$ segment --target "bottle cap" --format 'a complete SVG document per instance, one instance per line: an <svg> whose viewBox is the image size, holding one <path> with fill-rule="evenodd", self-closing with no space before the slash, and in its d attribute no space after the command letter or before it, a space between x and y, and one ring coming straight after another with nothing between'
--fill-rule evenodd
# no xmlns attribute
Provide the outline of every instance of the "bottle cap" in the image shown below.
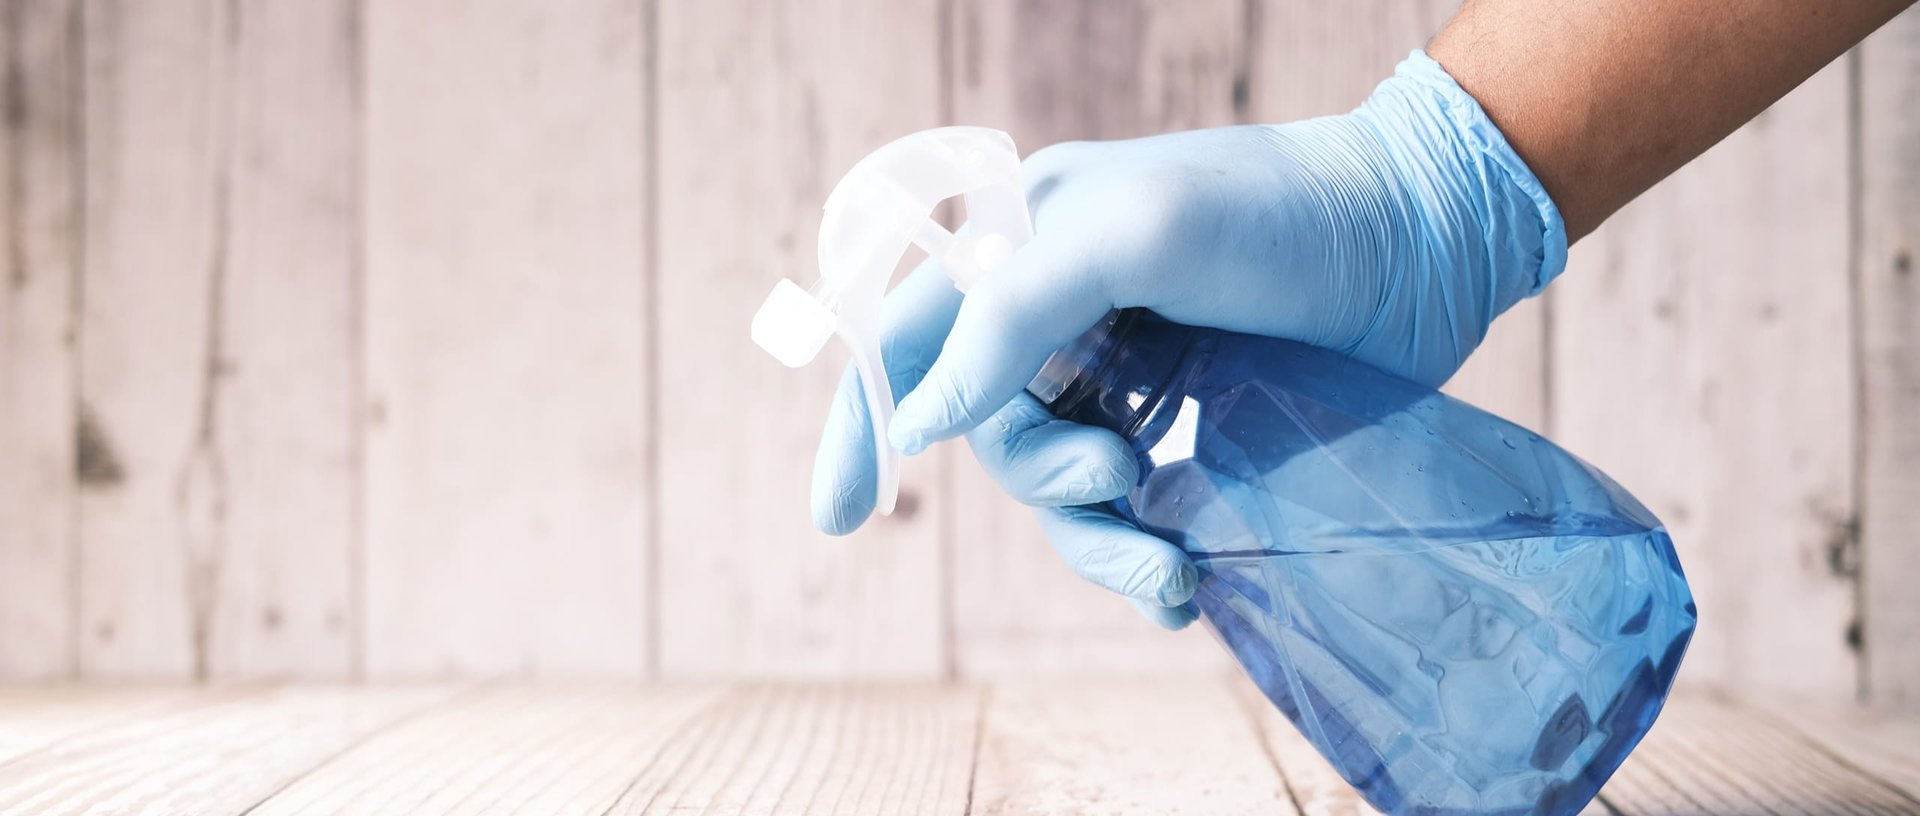
<svg viewBox="0 0 1920 816"><path fill-rule="evenodd" d="M827 198L818 245L820 279L810 290L783 278L752 319L752 340L789 368L812 362L831 336L839 336L849 350L864 389L877 458L876 510L890 515L898 492L898 451L887 442L886 430L893 412L892 393L880 351L880 304L893 272L909 246L918 246L936 259L961 291L995 268L1032 237L1017 151L1006 132L981 127L945 127L914 133L886 145L855 164ZM958 196L963 198L967 222L957 232L949 232L931 217L939 202Z"/></svg>

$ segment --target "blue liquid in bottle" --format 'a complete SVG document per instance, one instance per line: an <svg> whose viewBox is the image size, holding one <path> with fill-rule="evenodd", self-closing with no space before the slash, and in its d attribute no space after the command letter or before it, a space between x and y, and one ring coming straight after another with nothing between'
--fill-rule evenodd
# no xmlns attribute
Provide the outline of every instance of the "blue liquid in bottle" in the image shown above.
<svg viewBox="0 0 1920 816"><path fill-rule="evenodd" d="M1184 547L1199 568L1198 610L1263 692L1374 807L1393 814L1575 814L1591 799L1655 720L1695 626L1696 611L1671 542L1659 520L1611 479L1537 434L1444 395L1328 351L1289 341L1181 326L1137 309L1117 312L1049 363L1043 400L1060 417L1113 429L1129 440L1141 466L1140 482L1112 508L1144 529Z"/></svg>

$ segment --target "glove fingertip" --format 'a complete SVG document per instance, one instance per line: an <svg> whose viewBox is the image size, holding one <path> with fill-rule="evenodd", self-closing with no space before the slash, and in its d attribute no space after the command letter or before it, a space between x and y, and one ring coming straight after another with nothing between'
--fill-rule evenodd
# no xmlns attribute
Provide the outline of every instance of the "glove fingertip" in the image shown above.
<svg viewBox="0 0 1920 816"><path fill-rule="evenodd" d="M1171 607L1156 606L1150 602L1133 599L1129 599L1131 603L1140 614L1155 625L1169 631L1179 631L1191 624L1198 616L1190 605Z"/></svg>
<svg viewBox="0 0 1920 816"><path fill-rule="evenodd" d="M816 504L813 509L812 516L814 528L824 534L837 537L850 534L859 528L871 513L871 509L858 509L835 505L827 506Z"/></svg>
<svg viewBox="0 0 1920 816"><path fill-rule="evenodd" d="M1164 607L1179 607L1185 605L1194 597L1198 587L1197 571L1191 562L1183 561L1173 570L1156 595L1156 601Z"/></svg>

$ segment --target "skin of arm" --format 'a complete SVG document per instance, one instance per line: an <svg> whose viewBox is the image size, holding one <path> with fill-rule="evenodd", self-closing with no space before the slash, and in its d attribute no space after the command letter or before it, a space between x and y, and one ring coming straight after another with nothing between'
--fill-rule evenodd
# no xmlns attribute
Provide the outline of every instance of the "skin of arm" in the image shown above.
<svg viewBox="0 0 1920 816"><path fill-rule="evenodd" d="M1483 108L1538 177L1562 212L1570 242L1586 235L1622 206L1744 124L1911 4L1912 0L1469 0L1429 45L1428 51Z"/></svg>

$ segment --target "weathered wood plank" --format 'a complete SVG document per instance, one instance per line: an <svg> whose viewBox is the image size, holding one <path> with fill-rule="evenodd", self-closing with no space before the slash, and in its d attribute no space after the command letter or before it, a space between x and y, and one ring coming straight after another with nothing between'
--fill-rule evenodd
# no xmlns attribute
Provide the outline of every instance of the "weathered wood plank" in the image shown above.
<svg viewBox="0 0 1920 816"><path fill-rule="evenodd" d="M726 693L719 687L638 687L516 686L490 690L453 703L382 733L318 768L261 805L253 814L357 814L606 813L638 775L675 749L690 723Z"/></svg>
<svg viewBox="0 0 1920 816"><path fill-rule="evenodd" d="M354 551L357 533L354 404L358 373L355 290L357 255L357 4L351 0L287 3L249 0L232 5L231 151L223 168L221 252L210 382L215 389L195 447L218 459L210 466L220 482L207 534L214 550L194 586L213 598L194 598L198 627L205 627L204 673L218 677L295 676L308 679L347 677L355 664Z"/></svg>
<svg viewBox="0 0 1920 816"><path fill-rule="evenodd" d="M1891 704L1920 705L1920 593L1913 588L1920 579L1920 447L1920 9L1910 9L1862 45L1857 55L1860 243L1854 295L1860 356L1859 533L1864 660L1863 685L1874 700Z"/></svg>
<svg viewBox="0 0 1920 816"><path fill-rule="evenodd" d="M1786 732L1802 735L1838 761L1897 788L1920 803L1920 716L1915 716L1912 710L1844 703L1819 703L1756 699L1741 700L1743 707Z"/></svg>
<svg viewBox="0 0 1920 816"><path fill-rule="evenodd" d="M86 7L87 198L79 417L81 669L93 676L343 674L350 668L348 625L352 534L349 410L354 141L351 4L340 0L285 8L272 4L99 4Z"/></svg>
<svg viewBox="0 0 1920 816"><path fill-rule="evenodd" d="M1268 701L1250 680L1243 676L1234 678L1229 687L1258 732L1268 757L1282 777L1294 805L1303 816L1368 816L1375 812L1364 800L1313 747L1285 716Z"/></svg>
<svg viewBox="0 0 1920 816"><path fill-rule="evenodd" d="M1235 85L1244 67L1244 3L1239 0L1038 3L1033 0L959 0L952 9L953 66L949 73L955 121L1006 129L1025 153L1065 140L1125 138L1236 122ZM965 677L996 677L1100 673L1212 676L1228 663L1217 645L1198 633L1167 634L1141 619L1122 600L1077 578L1048 545L1029 511L1006 498L966 452L956 452L949 479L954 507L949 558L956 668Z"/></svg>
<svg viewBox="0 0 1920 816"><path fill-rule="evenodd" d="M334 688L292 688L263 690L239 688L209 692L226 698L222 701L144 716L131 716L115 726L85 731L0 766L0 811L42 814L145 812L239 814L336 754L384 728L447 698L452 690L438 687Z"/></svg>
<svg viewBox="0 0 1920 816"><path fill-rule="evenodd" d="M1908 814L1920 812L1920 800L1819 748L1805 738L1744 707L1701 696L1684 696L1671 700L1652 731L1606 786L1602 794L1625 816L1658 814L1795 813L1822 814Z"/></svg>
<svg viewBox="0 0 1920 816"><path fill-rule="evenodd" d="M218 574L227 479L210 408L223 352L217 335L229 224L230 96L234 43L227 3L204 0L171 4L107 2L84 5L85 209L80 335L79 667L82 674L99 677L190 675L205 670L205 643L211 622L213 578Z"/></svg>
<svg viewBox="0 0 1920 816"><path fill-rule="evenodd" d="M677 342L658 354L660 513L660 669L667 678L730 675L925 677L942 674L946 658L939 552L942 518L949 510L939 487L938 453L906 462L901 510L842 540L810 531L807 493L820 424L841 373L837 348L803 371L785 370L750 342L747 327L755 308L782 275L810 283L818 274L815 252L820 208L835 181L858 159L892 138L939 123L939 43L935 0L875 4L839 0L800 7L729 0L658 5L658 286L657 335Z"/></svg>
<svg viewBox="0 0 1920 816"><path fill-rule="evenodd" d="M186 708L218 697L220 693L187 686L161 687L121 687L24 685L0 687L0 765L78 734L115 725L165 709Z"/></svg>
<svg viewBox="0 0 1920 816"><path fill-rule="evenodd" d="M668 750L646 765L609 814L672 813L690 810L736 814L961 814L968 811L968 781L980 708L980 692L957 686L861 686L839 687L788 686L745 690L703 716L697 726L678 736Z"/></svg>
<svg viewBox="0 0 1920 816"><path fill-rule="evenodd" d="M971 812L978 814L1058 814L1099 813L1290 814L1299 812L1261 744L1260 736L1244 707L1219 679L1193 679L1174 682L1114 684L1096 681L1001 684L992 689L980 739Z"/></svg>
<svg viewBox="0 0 1920 816"><path fill-rule="evenodd" d="M1698 602L1702 623L1681 674L1686 682L1844 697L1854 693L1856 659L1846 639L1853 617L1852 549L1854 420L1849 298L1848 84L1845 64L1822 71L1740 131L1631 205L1574 250L1569 272L1555 287L1552 429L1558 441L1616 477L1669 525Z"/></svg>
<svg viewBox="0 0 1920 816"><path fill-rule="evenodd" d="M1232 688L1259 732L1269 758L1282 777L1294 805L1303 816L1368 816L1376 812L1325 758L1321 756L1291 722L1268 702L1251 682L1243 677L1235 679ZM1603 799L1595 799L1580 812L1580 816L1610 816L1613 812Z"/></svg>
<svg viewBox="0 0 1920 816"><path fill-rule="evenodd" d="M69 676L75 670L74 575L76 364L73 339L79 257L77 251L80 28L78 3L65 0L8 3L0 52L4 66L5 124L0 129L0 238L5 248L0 277L0 520L0 573L6 576L5 592L0 592L0 680L47 679Z"/></svg>
<svg viewBox="0 0 1920 816"><path fill-rule="evenodd" d="M1535 431L1550 434L1547 400L1549 374L1546 369L1548 327L1554 295L1549 291L1516 305L1493 324L1486 339L1441 391Z"/></svg>
<svg viewBox="0 0 1920 816"><path fill-rule="evenodd" d="M1357 0L1340 4L1304 3L1287 0L1257 0L1249 50L1248 105L1253 121L1276 123L1348 112L1366 98L1377 84L1391 75L1396 64L1438 32L1460 4L1454 0Z"/></svg>
<svg viewBox="0 0 1920 816"><path fill-rule="evenodd" d="M365 668L372 676L543 674L635 677L644 671L648 649L647 434L644 41L640 0L610 0L562 6L525 0L505 3L416 2L366 4L365 285Z"/></svg>

